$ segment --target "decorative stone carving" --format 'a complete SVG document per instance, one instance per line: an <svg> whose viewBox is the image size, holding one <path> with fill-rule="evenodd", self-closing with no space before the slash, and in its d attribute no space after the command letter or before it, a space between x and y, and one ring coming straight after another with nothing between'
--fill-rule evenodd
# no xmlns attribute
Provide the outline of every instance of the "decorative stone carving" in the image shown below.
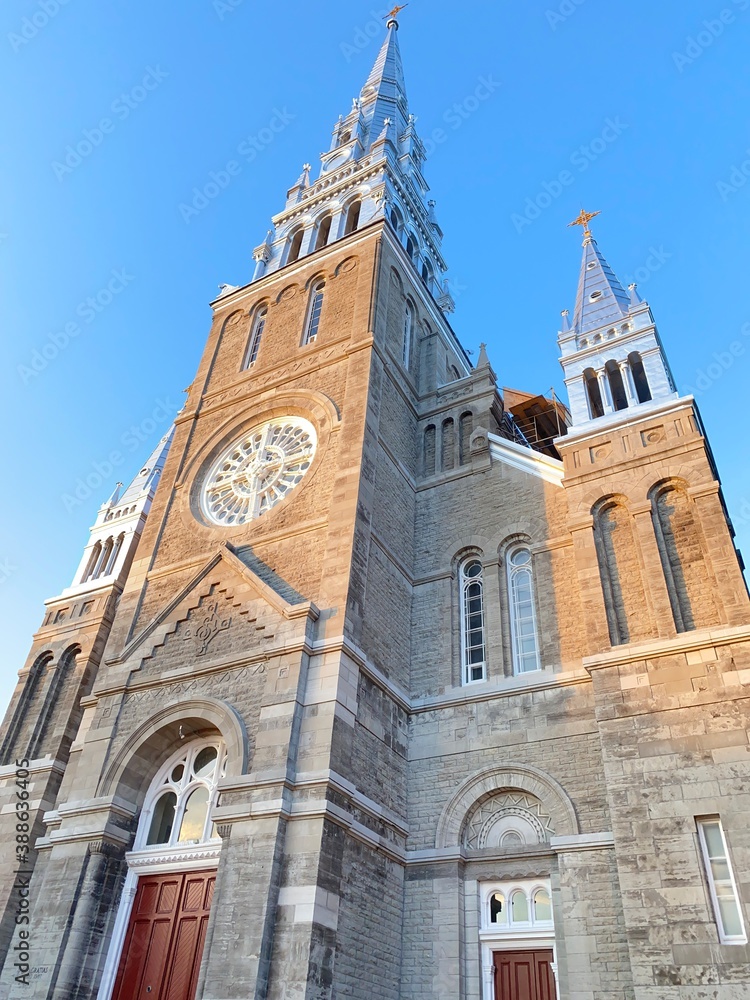
<svg viewBox="0 0 750 1000"><path fill-rule="evenodd" d="M222 619L219 614L219 601L213 601L206 606L206 614L200 624L186 629L184 639L189 640L194 640L197 647L197 655L204 655L212 641L219 633L228 630L233 622L231 617Z"/></svg>
<svg viewBox="0 0 750 1000"><path fill-rule="evenodd" d="M470 814L464 827L463 843L466 848L478 850L495 847L510 850L536 843L547 843L555 833L551 817L545 812L542 802L534 796L521 791L503 791L480 802Z"/></svg>

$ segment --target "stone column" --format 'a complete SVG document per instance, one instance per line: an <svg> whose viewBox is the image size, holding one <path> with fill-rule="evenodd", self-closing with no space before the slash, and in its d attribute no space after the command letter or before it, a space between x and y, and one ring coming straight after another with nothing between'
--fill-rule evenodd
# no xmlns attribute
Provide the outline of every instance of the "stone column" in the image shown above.
<svg viewBox="0 0 750 1000"><path fill-rule="evenodd" d="M611 400L609 382L606 371L603 367L602 369L597 370L597 376L602 400L602 404L605 414L614 412L614 408Z"/></svg>
<svg viewBox="0 0 750 1000"><path fill-rule="evenodd" d="M627 360L619 363L619 367L621 372L629 406L637 405L639 403L632 376L630 364Z"/></svg>

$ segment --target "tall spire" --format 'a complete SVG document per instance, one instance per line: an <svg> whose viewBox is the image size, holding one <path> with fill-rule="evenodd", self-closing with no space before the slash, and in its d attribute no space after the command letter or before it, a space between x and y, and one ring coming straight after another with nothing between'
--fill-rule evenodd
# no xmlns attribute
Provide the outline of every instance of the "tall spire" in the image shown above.
<svg viewBox="0 0 750 1000"><path fill-rule="evenodd" d="M388 22L388 33L378 56L360 95L360 103L363 117L372 142L380 134L387 118L396 126L398 136L405 130L408 123L408 104L402 58L398 38L399 23L393 16Z"/></svg>
<svg viewBox="0 0 750 1000"><path fill-rule="evenodd" d="M576 332L580 334L591 329L618 322L628 315L630 308L630 296L625 290L612 269L602 254L588 226L589 221L600 213L582 213L572 225L584 225L583 257L577 295L573 326Z"/></svg>

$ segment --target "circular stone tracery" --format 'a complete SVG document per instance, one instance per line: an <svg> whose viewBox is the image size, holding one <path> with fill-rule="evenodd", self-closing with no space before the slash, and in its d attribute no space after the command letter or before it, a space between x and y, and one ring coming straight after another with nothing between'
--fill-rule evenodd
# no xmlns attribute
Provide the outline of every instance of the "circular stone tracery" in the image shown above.
<svg viewBox="0 0 750 1000"><path fill-rule="evenodd" d="M214 464L206 478L202 494L202 507L205 514L214 523L224 526L238 526L260 517L288 495L302 480L311 466L317 446L316 428L308 421L298 416L273 420L252 430L226 450Z"/></svg>

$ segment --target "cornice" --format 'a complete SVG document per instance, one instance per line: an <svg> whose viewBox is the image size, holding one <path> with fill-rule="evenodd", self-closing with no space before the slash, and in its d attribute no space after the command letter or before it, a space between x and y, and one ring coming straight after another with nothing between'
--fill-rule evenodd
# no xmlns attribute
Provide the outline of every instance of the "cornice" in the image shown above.
<svg viewBox="0 0 750 1000"><path fill-rule="evenodd" d="M738 626L711 627L680 634L674 637L652 640L643 643L623 645L583 659L583 667L589 672L646 660L651 660L674 654L682 654L711 647L720 647L750 641L750 623Z"/></svg>

